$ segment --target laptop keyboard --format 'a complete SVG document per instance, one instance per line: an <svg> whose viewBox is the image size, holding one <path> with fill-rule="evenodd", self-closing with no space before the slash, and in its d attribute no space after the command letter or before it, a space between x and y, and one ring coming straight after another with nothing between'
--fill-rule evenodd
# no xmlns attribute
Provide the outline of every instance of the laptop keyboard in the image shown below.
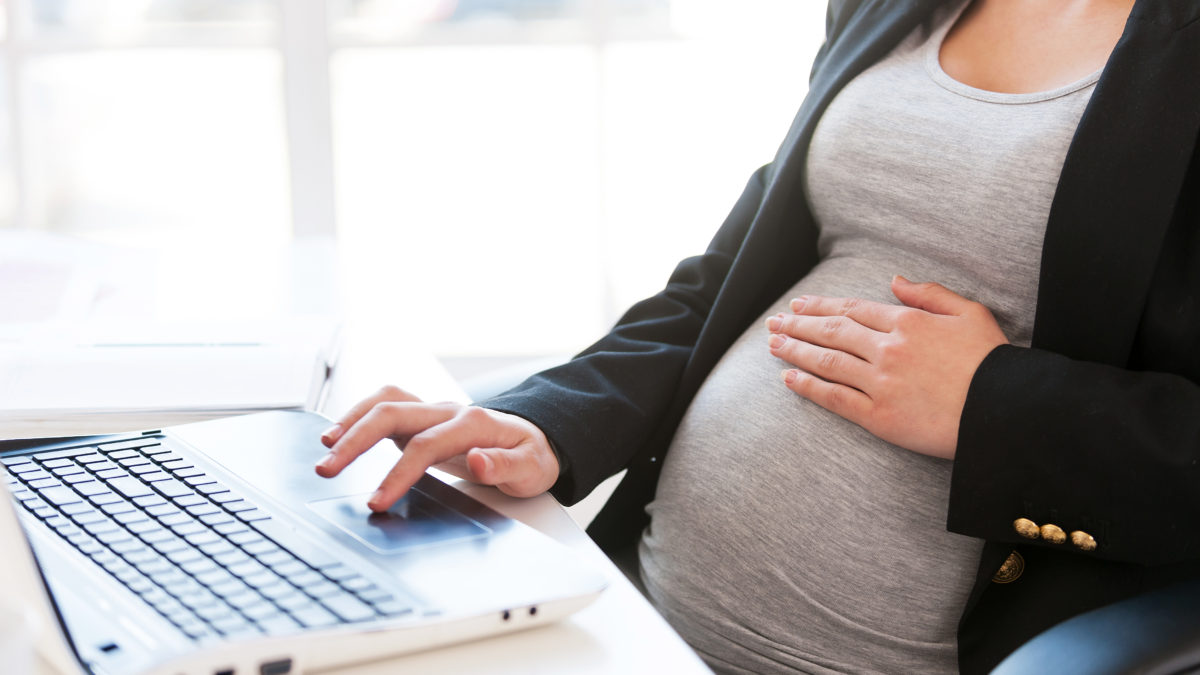
<svg viewBox="0 0 1200 675"><path fill-rule="evenodd" d="M235 638L291 633L302 628L325 627L410 614L414 608L317 546L299 538L246 497L225 486L152 437L129 441L4 458L9 489L23 507L140 597L192 639Z"/></svg>

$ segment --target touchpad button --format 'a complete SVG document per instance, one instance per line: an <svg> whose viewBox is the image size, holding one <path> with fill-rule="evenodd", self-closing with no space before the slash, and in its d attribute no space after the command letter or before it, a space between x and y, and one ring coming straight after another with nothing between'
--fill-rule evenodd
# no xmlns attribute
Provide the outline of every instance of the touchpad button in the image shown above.
<svg viewBox="0 0 1200 675"><path fill-rule="evenodd" d="M370 494L355 495L311 502L306 505L318 514L372 549L383 554L404 552L418 548L483 537L492 533L489 528L453 510L414 488L386 512L374 513L366 505Z"/></svg>

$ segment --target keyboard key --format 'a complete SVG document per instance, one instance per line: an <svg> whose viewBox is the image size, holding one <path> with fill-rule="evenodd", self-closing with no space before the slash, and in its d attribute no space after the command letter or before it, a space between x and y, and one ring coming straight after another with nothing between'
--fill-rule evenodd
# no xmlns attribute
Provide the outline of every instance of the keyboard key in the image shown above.
<svg viewBox="0 0 1200 675"><path fill-rule="evenodd" d="M124 502L123 498L116 494L111 492L106 492L90 496L89 498L93 504L102 505L119 502Z"/></svg>
<svg viewBox="0 0 1200 675"><path fill-rule="evenodd" d="M129 457L121 458L117 461L122 467L131 468L137 466L151 464L151 460L149 458L139 455ZM113 455L109 457L116 457Z"/></svg>
<svg viewBox="0 0 1200 675"><path fill-rule="evenodd" d="M151 437L149 438L143 438L100 445L98 449L102 452L107 453L119 452L127 449L136 448L142 448L153 445L158 445L160 441Z"/></svg>
<svg viewBox="0 0 1200 675"><path fill-rule="evenodd" d="M190 536L206 532L210 532L210 530L200 523L193 520L192 521L179 524L170 527L177 535L189 538L191 542ZM193 541L192 543L199 545L199 543Z"/></svg>
<svg viewBox="0 0 1200 675"><path fill-rule="evenodd" d="M220 492L209 495L209 499L218 504L224 504L230 502L243 500L241 496L231 491L227 491L223 492Z"/></svg>
<svg viewBox="0 0 1200 675"><path fill-rule="evenodd" d="M223 512L218 512L204 515L200 517L201 521L215 528L223 524L231 523L235 522L233 517Z"/></svg>
<svg viewBox="0 0 1200 675"><path fill-rule="evenodd" d="M252 510L242 511L235 514L237 518L245 522L252 522L269 519L272 517L265 512L258 509L250 509Z"/></svg>
<svg viewBox="0 0 1200 675"><path fill-rule="evenodd" d="M307 627L326 627L338 624L338 618L327 610L314 604L314 605L290 612L291 616L303 625Z"/></svg>
<svg viewBox="0 0 1200 675"><path fill-rule="evenodd" d="M81 455L75 457L76 461L86 465L90 465L96 463L106 461L104 456L94 452Z"/></svg>
<svg viewBox="0 0 1200 675"><path fill-rule="evenodd" d="M59 506L81 502L81 497L70 488L58 486L60 487L48 487L39 491L40 496L45 500Z"/></svg>
<svg viewBox="0 0 1200 675"><path fill-rule="evenodd" d="M101 451L107 453L110 460L119 460L131 458L137 458L141 457L141 454L135 450L131 449L114 450L114 451L105 450L105 446L101 446Z"/></svg>
<svg viewBox="0 0 1200 675"><path fill-rule="evenodd" d="M96 477L102 480L109 481L120 478L128 478L129 474L125 470L118 468L111 469L104 469L96 471L95 472Z"/></svg>
<svg viewBox="0 0 1200 675"><path fill-rule="evenodd" d="M233 607L239 609L261 603L263 599L261 595L251 589L249 589L241 593L224 597L225 602L229 603Z"/></svg>
<svg viewBox="0 0 1200 675"><path fill-rule="evenodd" d="M111 515L137 511L136 507L127 502L120 501L117 502L101 505L101 510Z"/></svg>
<svg viewBox="0 0 1200 675"><path fill-rule="evenodd" d="M204 528L202 531L185 535L185 539L191 544L198 547L203 545L222 541L220 536ZM181 535L184 533L176 532Z"/></svg>
<svg viewBox="0 0 1200 675"><path fill-rule="evenodd" d="M255 622L257 626L269 635L279 635L293 632L299 628L299 624L292 618L284 614L277 614L277 615L261 619Z"/></svg>
<svg viewBox="0 0 1200 675"><path fill-rule="evenodd" d="M132 474L144 477L146 475L158 474L167 475L162 473L156 465L148 463L128 467L128 471Z"/></svg>
<svg viewBox="0 0 1200 675"><path fill-rule="evenodd" d="M128 529L136 534L140 534L161 529L161 526L156 522L148 520L131 523L126 527Z"/></svg>
<svg viewBox="0 0 1200 675"><path fill-rule="evenodd" d="M168 503L164 498L157 494L153 493L133 498L133 502L143 507L147 507L163 505Z"/></svg>
<svg viewBox="0 0 1200 675"><path fill-rule="evenodd" d="M43 465L50 469L52 474L60 476L82 473L84 472L84 468L68 459L54 460L60 464L51 467L49 463Z"/></svg>
<svg viewBox="0 0 1200 675"><path fill-rule="evenodd" d="M204 484L195 486L196 491L202 494L209 495L220 494L228 492L228 489L222 485L214 482L215 483Z"/></svg>
<svg viewBox="0 0 1200 675"><path fill-rule="evenodd" d="M150 520L143 512L133 510L113 514L112 516L114 520L124 525Z"/></svg>
<svg viewBox="0 0 1200 675"><path fill-rule="evenodd" d="M249 528L246 524L236 521L231 518L229 518L223 522L213 525L213 529L222 534L229 535L238 532L242 532L248 530Z"/></svg>
<svg viewBox="0 0 1200 675"><path fill-rule="evenodd" d="M274 604L266 601L240 609L242 614L252 621L257 623L260 620L281 614Z"/></svg>
<svg viewBox="0 0 1200 675"><path fill-rule="evenodd" d="M65 484L76 485L88 482L96 482L92 475L81 472L67 475L60 476L60 480Z"/></svg>
<svg viewBox="0 0 1200 675"><path fill-rule="evenodd" d="M347 622L360 621L377 616L375 610L368 605L349 595L340 595L321 599L321 603Z"/></svg>
<svg viewBox="0 0 1200 675"><path fill-rule="evenodd" d="M304 586L304 592L315 598L320 599L336 595L341 595L347 593L342 588L333 582L323 579L318 582L308 584Z"/></svg>
<svg viewBox="0 0 1200 675"><path fill-rule="evenodd" d="M160 522L165 522L164 518L174 515L181 515L182 512L174 506L166 503L149 506L144 509L147 513L160 519Z"/></svg>
<svg viewBox="0 0 1200 675"><path fill-rule="evenodd" d="M89 497L101 494L112 493L107 487L96 481L92 480L87 482L77 483L72 487L78 492Z"/></svg>
<svg viewBox="0 0 1200 675"><path fill-rule="evenodd" d="M160 464L163 468L175 473L179 476L178 471L186 469L193 468L191 463L183 459L172 459L167 461L161 461Z"/></svg>
<svg viewBox="0 0 1200 675"><path fill-rule="evenodd" d="M245 500L239 500L227 502L222 504L222 507L229 512L234 513L251 510L256 508L253 504Z"/></svg>
<svg viewBox="0 0 1200 675"><path fill-rule="evenodd" d="M395 599L393 595L384 589L378 587L355 593L359 598L365 602L374 605L384 602L390 601Z"/></svg>
<svg viewBox="0 0 1200 675"><path fill-rule="evenodd" d="M222 568L213 563L213 568L206 570L194 572L188 569L189 573L193 574L197 581L210 588L221 586L237 579Z"/></svg>
<svg viewBox="0 0 1200 675"><path fill-rule="evenodd" d="M272 571L265 569L261 572L244 576L241 578L246 584L256 589L282 583L282 579Z"/></svg>
<svg viewBox="0 0 1200 675"><path fill-rule="evenodd" d="M165 480L169 480L173 478L168 473L160 471L150 471L145 473L141 473L140 476L141 480L149 483L153 483Z"/></svg>
<svg viewBox="0 0 1200 675"><path fill-rule="evenodd" d="M247 529L241 532L228 535L228 540L244 548L248 545L257 542L265 542L266 540L261 534L255 531Z"/></svg>
<svg viewBox="0 0 1200 675"><path fill-rule="evenodd" d="M296 589L288 583L280 581L275 583L266 585L258 588L258 592L264 596L273 600L291 595L295 593Z"/></svg>
<svg viewBox="0 0 1200 675"><path fill-rule="evenodd" d="M19 474L19 477L23 480L29 482L33 481L53 478L52 474L40 468L35 468L34 470Z"/></svg>
<svg viewBox="0 0 1200 675"><path fill-rule="evenodd" d="M202 475L204 474L203 470L190 466L172 470L172 473L180 479Z"/></svg>
<svg viewBox="0 0 1200 675"><path fill-rule="evenodd" d="M16 456L14 457L9 457L0 459L0 462L7 467L15 467L27 465L32 465L33 459L28 456Z"/></svg>
<svg viewBox="0 0 1200 675"><path fill-rule="evenodd" d="M61 458L46 460L43 457L38 459L43 459L42 466L46 468L53 469L74 466L75 464L71 459Z"/></svg>
<svg viewBox="0 0 1200 675"><path fill-rule="evenodd" d="M216 506L206 501L203 503L186 507L186 510L194 516L202 516L218 513L221 511Z"/></svg>
<svg viewBox="0 0 1200 675"><path fill-rule="evenodd" d="M130 477L120 477L109 480L109 485L126 497L130 499L144 496L153 495L153 491L148 486L137 479Z"/></svg>
<svg viewBox="0 0 1200 675"><path fill-rule="evenodd" d="M291 554L271 544L274 550L264 553L258 553L254 554L259 562L274 569L279 565L293 562L297 562Z"/></svg>
<svg viewBox="0 0 1200 675"><path fill-rule="evenodd" d="M340 565L340 561L324 548L311 542L297 534L294 530L282 522L275 519L268 519L252 523L254 528L284 548L290 551L310 566L324 571L324 568Z"/></svg>
<svg viewBox="0 0 1200 675"><path fill-rule="evenodd" d="M172 479L157 482L154 488L167 497L171 498L189 494L192 494L192 490L177 480Z"/></svg>
<svg viewBox="0 0 1200 675"><path fill-rule="evenodd" d="M220 539L220 541L209 543L199 545L201 551L212 557L217 558L232 553L237 553L239 552L233 545L226 541Z"/></svg>
<svg viewBox="0 0 1200 675"><path fill-rule="evenodd" d="M174 498L172 500L177 506L188 507L208 503L206 499L188 489L187 493Z"/></svg>
<svg viewBox="0 0 1200 675"><path fill-rule="evenodd" d="M153 446L149 446L142 449L143 454L152 457L168 453L170 450L164 446L160 445L155 445Z"/></svg>
<svg viewBox="0 0 1200 675"><path fill-rule="evenodd" d="M279 596L273 596L272 598L277 605L290 612L305 607L318 606L309 597L297 591Z"/></svg>
<svg viewBox="0 0 1200 675"><path fill-rule="evenodd" d="M390 617L399 616L413 612L413 606L400 600L394 600L377 603L374 606L376 611Z"/></svg>
<svg viewBox="0 0 1200 675"><path fill-rule="evenodd" d="M178 512L172 514L163 516L159 518L159 522L164 525L172 527L184 523L195 522L194 518L187 514L182 512Z"/></svg>
<svg viewBox="0 0 1200 675"><path fill-rule="evenodd" d="M176 564L181 566L190 574L192 570L188 570L185 565L187 563L197 562L203 560L215 565L214 563L200 552L193 548L185 548L167 553L166 557Z"/></svg>
<svg viewBox="0 0 1200 675"><path fill-rule="evenodd" d="M28 487L40 491L61 486L62 485L60 481L54 478L44 478L42 479L32 480L27 483Z"/></svg>
<svg viewBox="0 0 1200 675"><path fill-rule="evenodd" d="M226 598L250 592L250 588L241 581L226 572L229 577L227 581L216 582L209 584L210 590L219 595Z"/></svg>
<svg viewBox="0 0 1200 675"><path fill-rule="evenodd" d="M189 485L196 486L217 482L215 479L205 474L199 474L191 476L184 477L182 481Z"/></svg>

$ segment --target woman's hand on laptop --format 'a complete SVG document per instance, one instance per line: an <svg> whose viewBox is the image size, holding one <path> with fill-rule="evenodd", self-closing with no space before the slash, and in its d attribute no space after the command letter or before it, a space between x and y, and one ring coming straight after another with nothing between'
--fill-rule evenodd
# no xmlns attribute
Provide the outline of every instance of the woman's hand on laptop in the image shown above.
<svg viewBox="0 0 1200 675"><path fill-rule="evenodd" d="M559 477L559 463L547 439L537 426L520 417L488 409L454 403L426 403L398 387L386 386L354 407L320 438L331 452L316 464L316 472L323 477L333 477L383 438L390 438L404 452L367 504L373 511L386 511L417 482L429 467L434 466L472 482L495 486L506 494L519 497L531 497L547 491Z"/></svg>

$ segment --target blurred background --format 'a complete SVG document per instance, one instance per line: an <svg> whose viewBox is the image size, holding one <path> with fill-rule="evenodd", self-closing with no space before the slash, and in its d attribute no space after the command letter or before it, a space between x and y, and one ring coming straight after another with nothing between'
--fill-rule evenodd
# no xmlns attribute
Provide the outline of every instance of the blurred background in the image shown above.
<svg viewBox="0 0 1200 675"><path fill-rule="evenodd" d="M824 2L796 0L22 0L0 0L0 231L56 235L114 256L116 272L129 282L163 269L195 283L158 283L153 292L157 315L190 320L260 318L295 308L394 316L396 329L416 334L453 370L573 353L601 335L629 304L660 288L678 259L701 252L754 170L771 158L806 90L809 67L823 35ZM0 280L9 299L28 278L11 264ZM285 276L309 281L302 300L269 261L287 257Z"/></svg>

